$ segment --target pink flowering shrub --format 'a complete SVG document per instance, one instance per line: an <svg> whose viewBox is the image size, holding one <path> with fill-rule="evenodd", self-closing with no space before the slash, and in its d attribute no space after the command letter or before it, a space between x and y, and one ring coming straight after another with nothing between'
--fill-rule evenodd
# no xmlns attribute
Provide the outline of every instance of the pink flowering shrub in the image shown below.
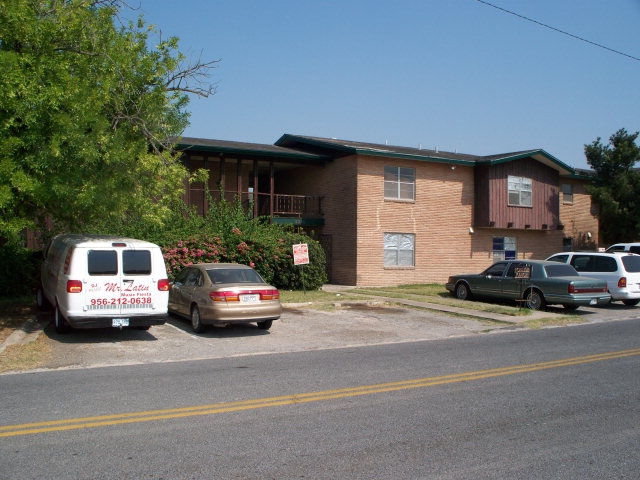
<svg viewBox="0 0 640 480"><path fill-rule="evenodd" d="M268 282L281 289L300 290L304 288L311 290L320 288L327 280L325 268L325 256L319 242L303 234L280 228L267 228L263 231L257 230L247 233L235 227L228 230L227 235L211 236L202 235L163 246L163 253L169 276L173 278L185 266L198 263L238 263L251 266ZM310 264L301 267L294 265L292 247L296 243L305 243L309 245Z"/></svg>

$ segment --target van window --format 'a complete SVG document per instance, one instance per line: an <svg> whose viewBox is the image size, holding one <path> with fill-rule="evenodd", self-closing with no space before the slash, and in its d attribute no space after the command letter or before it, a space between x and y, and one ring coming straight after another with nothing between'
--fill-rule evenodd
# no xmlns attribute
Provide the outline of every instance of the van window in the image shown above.
<svg viewBox="0 0 640 480"><path fill-rule="evenodd" d="M622 262L624 266L626 271L630 273L635 273L640 272L640 256L631 255L622 257Z"/></svg>
<svg viewBox="0 0 640 480"><path fill-rule="evenodd" d="M618 268L616 260L614 257L590 255L574 255L571 261L571 263L578 272L616 272Z"/></svg>
<svg viewBox="0 0 640 480"><path fill-rule="evenodd" d="M91 275L116 275L118 272L117 255L115 250L88 250L88 273Z"/></svg>
<svg viewBox="0 0 640 480"><path fill-rule="evenodd" d="M151 253L147 250L125 250L122 252L123 256L123 273L126 275L147 275L151 274Z"/></svg>

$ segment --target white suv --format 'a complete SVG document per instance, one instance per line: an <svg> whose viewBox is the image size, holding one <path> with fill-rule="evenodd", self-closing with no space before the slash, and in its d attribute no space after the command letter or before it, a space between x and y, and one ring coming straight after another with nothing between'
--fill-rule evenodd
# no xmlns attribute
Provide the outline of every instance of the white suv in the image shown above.
<svg viewBox="0 0 640 480"><path fill-rule="evenodd" d="M624 252L640 254L640 243L619 243L610 246L606 250L607 253L616 252Z"/></svg>
<svg viewBox="0 0 640 480"><path fill-rule="evenodd" d="M562 252L549 256L548 260L571 264L581 275L603 279L607 281L608 289L613 301L620 301L629 306L637 305L640 301L640 255L622 252L606 253L584 252Z"/></svg>

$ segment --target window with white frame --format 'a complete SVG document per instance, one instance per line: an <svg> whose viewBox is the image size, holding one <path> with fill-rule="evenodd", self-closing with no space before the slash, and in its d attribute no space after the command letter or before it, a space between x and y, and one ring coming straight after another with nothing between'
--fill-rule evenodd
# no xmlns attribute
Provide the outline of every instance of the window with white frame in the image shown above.
<svg viewBox="0 0 640 480"><path fill-rule="evenodd" d="M533 184L530 178L514 176L508 176L508 204L512 206L525 206L529 207L532 206L532 190Z"/></svg>
<svg viewBox="0 0 640 480"><path fill-rule="evenodd" d="M516 259L517 255L516 237L493 237L493 245L492 249L493 257L494 261L507 260Z"/></svg>
<svg viewBox="0 0 640 480"><path fill-rule="evenodd" d="M415 235L404 233L384 233L384 267L408 267L415 266L414 254L415 248Z"/></svg>
<svg viewBox="0 0 640 480"><path fill-rule="evenodd" d="M384 166L384 199L407 200L415 200L415 169L413 168L389 166Z"/></svg>
<svg viewBox="0 0 640 480"><path fill-rule="evenodd" d="M572 204L573 202L573 185L571 184L564 183L561 185L562 197L562 202L566 204Z"/></svg>

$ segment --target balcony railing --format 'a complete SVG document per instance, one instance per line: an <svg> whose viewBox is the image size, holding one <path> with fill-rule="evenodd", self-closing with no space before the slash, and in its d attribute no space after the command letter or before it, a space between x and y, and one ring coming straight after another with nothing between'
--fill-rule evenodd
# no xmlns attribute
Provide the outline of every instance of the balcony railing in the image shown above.
<svg viewBox="0 0 640 480"><path fill-rule="evenodd" d="M319 196L276 194L271 195L266 193L246 192L242 192L240 200L245 208L249 211L253 211L258 216L306 218L322 218L324 214L322 207L323 197ZM237 199L237 192L225 191L225 199L231 203ZM213 192L213 198L216 198L216 192Z"/></svg>

